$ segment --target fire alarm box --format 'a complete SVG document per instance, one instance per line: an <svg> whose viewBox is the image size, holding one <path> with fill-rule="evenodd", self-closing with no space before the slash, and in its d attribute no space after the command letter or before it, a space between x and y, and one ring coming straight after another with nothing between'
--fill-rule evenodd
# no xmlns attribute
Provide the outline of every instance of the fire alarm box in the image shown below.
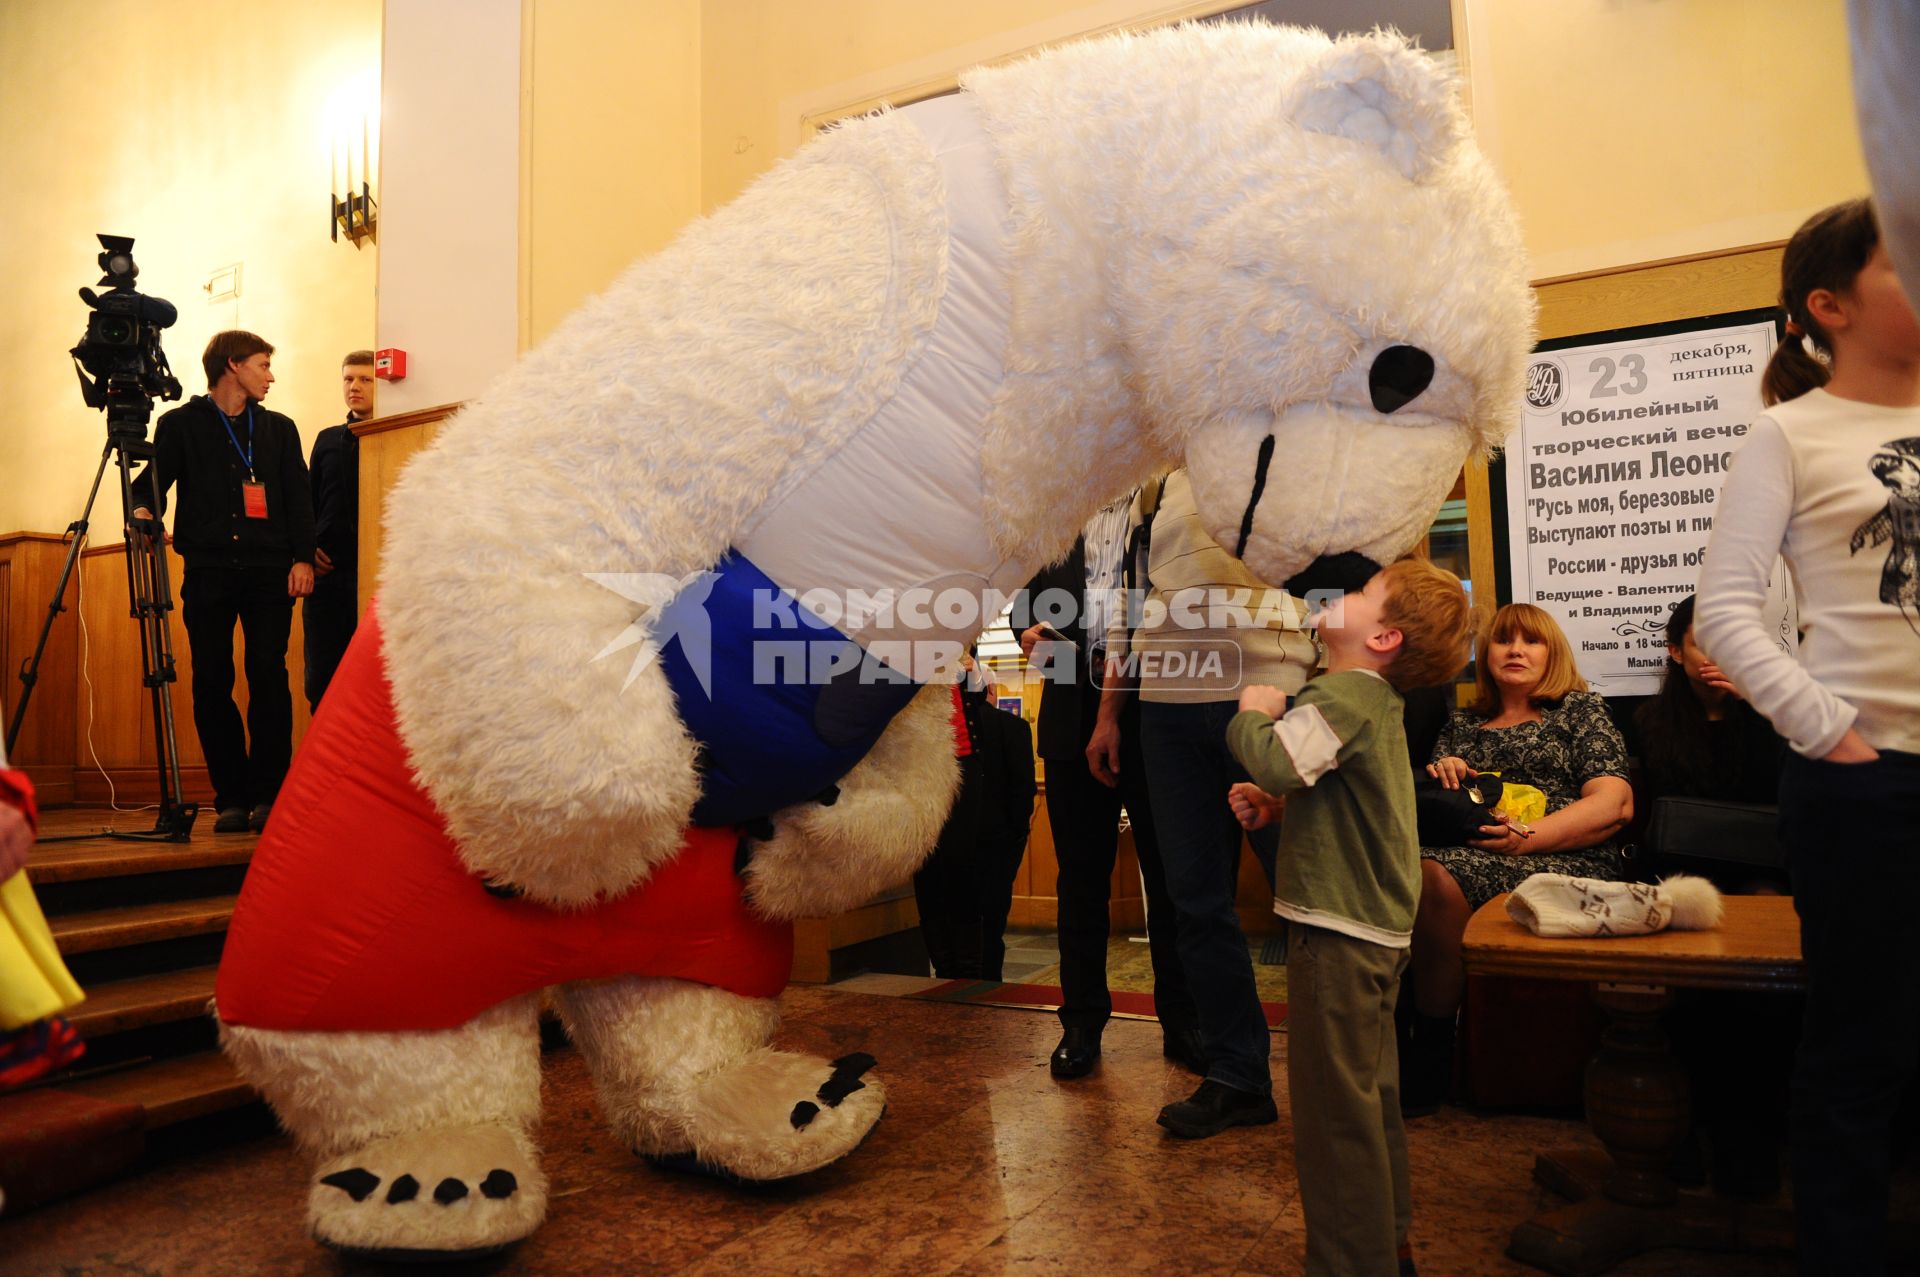
<svg viewBox="0 0 1920 1277"><path fill-rule="evenodd" d="M406 351L398 349L389 348L375 351L375 377L382 380L396 381L404 379L406 375Z"/></svg>

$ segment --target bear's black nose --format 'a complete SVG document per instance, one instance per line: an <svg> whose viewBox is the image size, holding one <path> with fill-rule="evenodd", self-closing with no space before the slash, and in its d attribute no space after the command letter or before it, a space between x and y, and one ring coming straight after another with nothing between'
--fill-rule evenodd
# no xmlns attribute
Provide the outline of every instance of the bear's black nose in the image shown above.
<svg viewBox="0 0 1920 1277"><path fill-rule="evenodd" d="M1434 359L1423 350L1411 346L1397 345L1386 348L1376 358L1369 372L1369 388L1373 406L1382 413L1391 413L1418 397L1431 383L1435 369Z"/></svg>

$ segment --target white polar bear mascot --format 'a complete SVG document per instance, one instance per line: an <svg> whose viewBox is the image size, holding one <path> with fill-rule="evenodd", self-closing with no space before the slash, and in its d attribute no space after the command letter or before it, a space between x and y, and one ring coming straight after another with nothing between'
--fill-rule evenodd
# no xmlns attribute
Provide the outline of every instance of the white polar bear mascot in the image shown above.
<svg viewBox="0 0 1920 1277"><path fill-rule="evenodd" d="M620 1136L645 1157L759 1181L815 1170L856 1148L885 1105L864 1054L829 1062L770 1050L795 918L850 908L911 873L931 847L957 783L941 662L993 618L977 608L911 605L1008 591L1064 552L1086 519L1161 467L1188 465L1203 523L1265 580L1304 584L1316 565L1369 569L1414 545L1470 452L1502 437L1519 401L1533 315L1518 230L1503 193L1470 143L1454 85L1435 63L1391 33L1345 39L1262 25L1213 25L1093 40L964 78L961 93L836 127L590 302L443 429L392 491L380 592L295 762L237 908L216 997L227 1052L318 1162L308 1201L313 1235L336 1248L416 1258L480 1253L527 1236L543 1218L547 1194L536 1147L538 998L550 990Z"/></svg>

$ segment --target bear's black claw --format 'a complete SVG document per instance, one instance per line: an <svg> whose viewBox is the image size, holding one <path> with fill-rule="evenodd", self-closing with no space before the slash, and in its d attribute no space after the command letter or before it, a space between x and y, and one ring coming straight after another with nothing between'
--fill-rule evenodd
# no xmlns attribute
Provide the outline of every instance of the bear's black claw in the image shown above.
<svg viewBox="0 0 1920 1277"><path fill-rule="evenodd" d="M338 1188L345 1192L356 1202L364 1201L381 1182L380 1177L362 1168L352 1168L322 1177L321 1183Z"/></svg>

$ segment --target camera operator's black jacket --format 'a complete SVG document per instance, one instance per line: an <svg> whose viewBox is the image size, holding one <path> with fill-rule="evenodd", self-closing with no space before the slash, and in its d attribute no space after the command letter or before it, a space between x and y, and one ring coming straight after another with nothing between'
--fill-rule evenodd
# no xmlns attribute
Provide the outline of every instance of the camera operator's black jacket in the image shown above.
<svg viewBox="0 0 1920 1277"><path fill-rule="evenodd" d="M248 472L210 398L198 395L159 418L154 439L160 507L155 513L164 517L170 487L179 486L178 510L173 522L173 542L189 570L200 567L288 569L292 563L314 561L315 523L309 479L298 429L289 418L252 404L254 476L266 486L267 519L248 518L244 512L242 485ZM241 447L247 445L248 417L244 411L232 421ZM135 502L144 505L147 495L144 471L135 482Z"/></svg>

